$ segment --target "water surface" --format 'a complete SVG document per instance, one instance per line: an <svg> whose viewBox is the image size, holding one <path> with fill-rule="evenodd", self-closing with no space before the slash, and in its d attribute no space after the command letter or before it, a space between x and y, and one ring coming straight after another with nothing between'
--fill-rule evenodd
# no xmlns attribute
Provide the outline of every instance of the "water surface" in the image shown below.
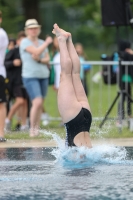
<svg viewBox="0 0 133 200"><path fill-rule="evenodd" d="M119 147L102 145L95 147L90 150L87 150L83 148L79 149L64 149L64 147L60 148L16 148L0 149L0 200L44 200L42 199L51 200L110 200L112 199L129 200L133 199L133 147Z"/></svg>

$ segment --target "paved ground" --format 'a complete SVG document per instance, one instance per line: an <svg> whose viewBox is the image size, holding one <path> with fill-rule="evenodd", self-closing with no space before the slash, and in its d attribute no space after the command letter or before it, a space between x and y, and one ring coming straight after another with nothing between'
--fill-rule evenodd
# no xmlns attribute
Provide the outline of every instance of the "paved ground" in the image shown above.
<svg viewBox="0 0 133 200"><path fill-rule="evenodd" d="M56 142L52 140L48 141L42 140L37 140L33 139L35 140L6 140L8 141L4 143L0 143L0 148L7 148L14 147L12 148L27 147L54 147L56 146ZM110 139L92 140L92 144L93 146L105 144L113 145L118 146L132 146L133 148L133 138L122 138L120 139Z"/></svg>

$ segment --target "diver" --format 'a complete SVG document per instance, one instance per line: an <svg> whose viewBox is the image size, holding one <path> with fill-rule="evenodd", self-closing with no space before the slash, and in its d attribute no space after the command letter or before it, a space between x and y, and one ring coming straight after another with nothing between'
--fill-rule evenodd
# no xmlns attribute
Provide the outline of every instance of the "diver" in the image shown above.
<svg viewBox="0 0 133 200"><path fill-rule="evenodd" d="M59 112L60 114L66 130L66 145L71 147L74 146L80 147L83 146L90 148L92 147L91 141L89 133L90 128L92 120L92 117L87 97L80 79L80 61L72 41L71 33L67 32L59 27L57 24L54 24L54 28L52 32L54 34L55 34L58 40L60 53L61 73L60 81L57 99Z"/></svg>

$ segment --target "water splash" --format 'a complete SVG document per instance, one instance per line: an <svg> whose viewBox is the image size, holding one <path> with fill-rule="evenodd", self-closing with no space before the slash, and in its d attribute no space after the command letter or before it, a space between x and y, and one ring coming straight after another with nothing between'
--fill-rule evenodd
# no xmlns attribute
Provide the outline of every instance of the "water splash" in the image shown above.
<svg viewBox="0 0 133 200"><path fill-rule="evenodd" d="M57 143L57 147L53 149L54 150L50 153L55 156L56 159L56 163L63 166L63 167L72 168L77 168L92 167L98 165L117 165L121 164L124 165L129 164L133 165L133 162L128 160L127 159L127 149L126 151L125 147L117 147L112 145L110 146L105 144L105 145L94 146L93 148L89 149L85 147L79 147L81 148L73 147L66 147L65 144L64 140L59 137L60 136L55 133L51 133L50 131L42 130L41 133L51 136L56 143Z"/></svg>

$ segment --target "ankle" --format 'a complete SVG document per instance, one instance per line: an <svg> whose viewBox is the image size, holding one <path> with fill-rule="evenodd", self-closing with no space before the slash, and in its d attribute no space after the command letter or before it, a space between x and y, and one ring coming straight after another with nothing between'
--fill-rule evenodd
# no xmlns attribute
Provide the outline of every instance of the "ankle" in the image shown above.
<svg viewBox="0 0 133 200"><path fill-rule="evenodd" d="M66 42L67 39L68 38L62 35L59 35L57 38L59 42Z"/></svg>

